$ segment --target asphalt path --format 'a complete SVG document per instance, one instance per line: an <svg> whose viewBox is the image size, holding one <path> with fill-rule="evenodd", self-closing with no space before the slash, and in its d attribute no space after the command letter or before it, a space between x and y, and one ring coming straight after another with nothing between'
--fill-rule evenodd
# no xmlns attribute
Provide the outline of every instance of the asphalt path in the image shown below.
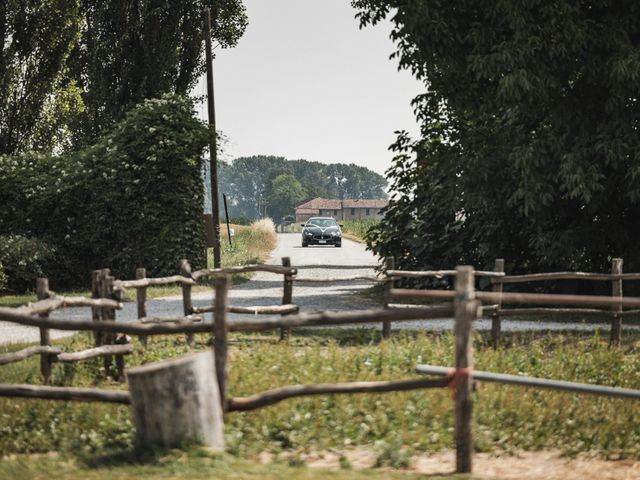
<svg viewBox="0 0 640 480"><path fill-rule="evenodd" d="M373 276L378 262L376 257L366 250L364 245L345 239L340 249L330 246L316 246L302 247L300 234L284 233L278 235L278 244L267 263L280 266L282 257L290 257L292 266L299 268L297 278L332 278L362 275ZM301 312L355 310L382 307L382 299L362 291L371 287L371 282L363 281L348 282L316 283L295 282L293 289L293 302L299 306ZM237 306L254 306L277 305L282 304L283 276L265 272L257 272L250 281L234 286L229 292L229 304ZM608 323L598 322L588 318L568 321L533 321L526 319L502 321L503 331L551 330L608 330ZM39 340L38 329L0 322L0 343L30 342ZM171 296L147 301L147 316L182 316L182 296ZM453 329L453 320L448 319L400 322L393 325L394 329L406 328L439 331ZM88 309L70 309L54 312L52 318L89 318ZM117 314L118 321L136 320L136 302L127 302ZM193 293L193 306L211 305L213 301L213 291ZM490 330L491 320L481 319L474 322L474 328L481 330ZM71 334L68 332L52 331L53 338ZM252 317L245 314L230 314L231 319ZM211 314L206 314L205 321L211 322ZM640 327L625 325L625 329Z"/></svg>

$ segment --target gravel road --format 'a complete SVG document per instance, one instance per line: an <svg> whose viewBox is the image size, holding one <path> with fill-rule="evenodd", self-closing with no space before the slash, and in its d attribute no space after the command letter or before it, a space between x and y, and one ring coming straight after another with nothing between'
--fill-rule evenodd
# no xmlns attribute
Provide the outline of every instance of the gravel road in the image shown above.
<svg viewBox="0 0 640 480"><path fill-rule="evenodd" d="M300 234L278 234L278 244L267 263L281 264L281 257L290 257L292 265L298 268L298 278L339 277L359 275L375 275L376 258L361 244L345 239L341 248L319 246L302 248L300 244ZM358 295L359 291L370 287L372 283L364 281L340 283L294 283L293 302L299 305L301 313L325 310L351 310L381 307L382 298L372 298L368 295ZM282 299L282 276L259 271L250 281L234 287L229 293L229 303L236 306L279 305ZM564 322L550 322L528 321L523 319L519 321L502 320L503 331L544 330L608 330L607 323L597 323L592 320ZM39 340L39 334L36 328L18 326L0 321L0 343L34 342ZM173 296L147 301L147 312L148 316L182 316L182 296ZM405 328L435 330L449 330L453 328L453 319L433 320L396 323L393 328ZM136 319L136 304L128 301L117 315L119 321L128 321ZM88 309L72 309L55 312L51 317L88 318ZM193 295L193 306L203 306L211 304L213 300L212 292L200 292ZM490 320L481 319L474 323L475 329L486 330L491 328ZM52 331L53 338L71 334L70 332ZM244 317L248 315L232 314L231 319ZM625 325L625 329L639 329L637 325L631 326ZM211 315L207 314L204 321L211 321Z"/></svg>

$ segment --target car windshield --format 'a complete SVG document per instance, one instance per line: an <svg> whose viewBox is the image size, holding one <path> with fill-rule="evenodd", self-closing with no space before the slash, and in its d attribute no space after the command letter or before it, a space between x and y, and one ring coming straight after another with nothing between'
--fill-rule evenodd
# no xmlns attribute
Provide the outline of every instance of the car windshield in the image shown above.
<svg viewBox="0 0 640 480"><path fill-rule="evenodd" d="M323 228L332 227L337 225L336 221L333 219L311 218L313 219L309 219L306 225L308 227L313 226L317 226Z"/></svg>

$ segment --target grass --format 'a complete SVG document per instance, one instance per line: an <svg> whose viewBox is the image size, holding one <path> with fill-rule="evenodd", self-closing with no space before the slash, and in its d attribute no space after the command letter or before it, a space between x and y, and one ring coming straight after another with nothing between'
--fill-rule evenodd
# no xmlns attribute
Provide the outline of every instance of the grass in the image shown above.
<svg viewBox="0 0 640 480"><path fill-rule="evenodd" d="M252 459L262 452L299 454L368 445L375 449L379 465L402 467L413 454L437 451L453 447L453 406L449 391L432 390L396 393L323 396L294 399L256 411L228 414L226 427L227 451L233 457ZM365 329L299 330L289 343L278 343L276 335L231 335L230 395L243 396L282 385L326 382L411 378L416 364L452 365L454 347L453 334L398 332L388 340L381 340L377 331ZM568 456L583 453L609 458L640 458L640 406L637 402L482 383L474 397L474 432L477 451L504 451L558 449ZM627 387L640 389L640 336L628 334L622 348L609 348L605 339L597 335L551 333L541 334L530 333L506 336L511 348L492 350L485 335L475 335L476 369ZM97 455L132 451L134 434L127 406L14 399L0 399L0 452L6 455L56 451L68 455ZM99 360L73 365L55 365L52 382L57 385L92 386L123 388L109 379L104 379ZM128 366L188 353L183 337L152 338L150 349L144 351L134 338L135 353L127 358ZM1 367L0 383L39 383L37 357L24 362ZM65 350L78 350L92 343L85 333L60 342ZM208 337L197 336L197 349L207 348Z"/></svg>
<svg viewBox="0 0 640 480"><path fill-rule="evenodd" d="M350 220L345 220L341 222L344 226L343 227L343 235L348 238L357 241L361 243L365 243L365 235L368 229L380 222L376 219L352 219Z"/></svg>
<svg viewBox="0 0 640 480"><path fill-rule="evenodd" d="M277 245L277 238L273 224L269 219L256 222L250 226L231 225L235 232L232 248L226 238L227 232L225 224L222 229L221 248L221 258L223 267L249 264L254 263L263 263L268 257L270 252ZM17 295L0 295L0 307L13 307L36 301L35 291ZM182 291L180 286L169 285L152 286L147 289L147 299L176 295L181 295ZM66 296L91 296L90 290L71 290L56 293ZM234 282L239 283L248 279L250 274L233 275ZM193 287L193 292L208 291L210 287L203 285ZM126 300L135 301L135 290L128 290ZM212 250L208 250L209 264L213 265Z"/></svg>
<svg viewBox="0 0 640 480"><path fill-rule="evenodd" d="M277 244L277 236L274 225L271 219L267 218L254 222L249 226L231 225L234 230L235 234L232 238L231 246L225 234L221 239L221 262L223 267L256 263L262 263L268 259L270 252L274 249ZM212 266L212 251L210 251L208 263ZM224 229L226 235L226 225Z"/></svg>
<svg viewBox="0 0 640 480"><path fill-rule="evenodd" d="M140 478L151 479L227 479L231 480L258 479L275 480L285 478L292 478L304 480L323 480L329 477L338 480L361 480L374 479L409 480L422 477L402 472L368 470L352 471L346 465L343 470L331 471L320 469L309 469L290 465L286 462L274 462L266 465L227 455L214 454L201 449L192 449L188 451L172 451L146 456L123 455L110 456L87 460L70 457L45 457L23 456L12 459L0 460L0 478L40 479L49 478L63 478L69 480L136 480ZM444 480L450 478L439 476Z"/></svg>

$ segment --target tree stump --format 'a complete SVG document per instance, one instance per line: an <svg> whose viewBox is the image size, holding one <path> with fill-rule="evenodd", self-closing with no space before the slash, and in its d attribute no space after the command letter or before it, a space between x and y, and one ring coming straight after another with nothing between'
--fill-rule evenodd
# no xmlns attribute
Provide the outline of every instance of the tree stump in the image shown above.
<svg viewBox="0 0 640 480"><path fill-rule="evenodd" d="M216 376L213 353L209 351L175 359L143 365L126 370L136 431L136 441L139 446L162 446L171 448L195 444L203 445L215 450L224 451L224 432L223 415Z"/></svg>

